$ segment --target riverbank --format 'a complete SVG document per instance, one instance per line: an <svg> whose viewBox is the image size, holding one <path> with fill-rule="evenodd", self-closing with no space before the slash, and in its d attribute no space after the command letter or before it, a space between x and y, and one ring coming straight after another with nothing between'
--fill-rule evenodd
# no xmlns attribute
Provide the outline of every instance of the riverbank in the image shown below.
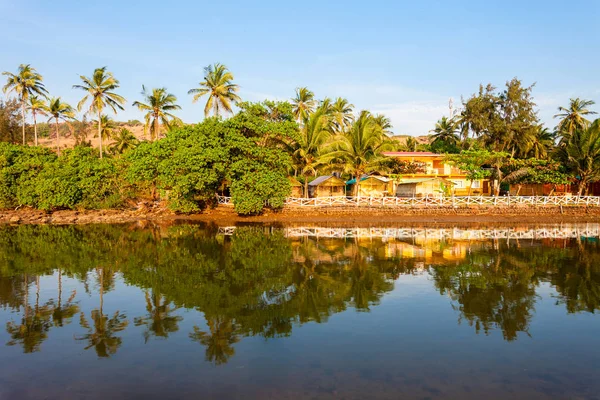
<svg viewBox="0 0 600 400"><path fill-rule="evenodd" d="M210 223L223 226L247 223L334 224L338 226L367 225L373 226L400 223L456 224L461 223L549 223L572 222L600 222L600 207L585 207L510 207L434 208L353 208L349 207L339 208L289 208L279 211L268 211L261 215L245 217L237 215L231 207L221 206L201 213L187 215L177 214L163 207L119 210L85 210L81 211L67 210L48 212L31 209L5 210L0 211L0 224L83 224L106 223L124 223L149 220L154 221L194 221Z"/></svg>

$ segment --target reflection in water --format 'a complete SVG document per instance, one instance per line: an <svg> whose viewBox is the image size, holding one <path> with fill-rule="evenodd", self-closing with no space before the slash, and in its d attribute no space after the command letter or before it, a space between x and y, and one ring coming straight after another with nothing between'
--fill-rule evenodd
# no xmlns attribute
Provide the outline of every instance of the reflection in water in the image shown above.
<svg viewBox="0 0 600 400"><path fill-rule="evenodd" d="M155 345L151 338L166 340L190 340L204 347L206 361L219 366L231 361L245 337L258 336L266 339L290 336L297 327L309 322L325 323L333 315L351 309L366 313L377 308L386 294L395 290L395 282L403 276L424 276L439 295L446 296L459 324L465 322L477 333L491 334L498 330L506 341L515 341L522 335L529 335L543 284L553 287L554 306L572 313L593 313L600 309L600 249L596 238L588 237L598 226L500 230L491 239L484 229L471 234L466 230L345 230L351 234L340 234L340 230L277 229L253 227L219 230L193 225L135 227L137 226L21 226L0 228L0 313L6 320L7 346L21 346L24 353L40 352L54 329L73 329L74 344L94 351L98 358L112 357L132 338L125 335L130 329L138 329L146 345ZM136 292L127 291L127 302L114 300L105 312L104 299L124 293L123 285L134 288ZM68 326L79 313L79 326ZM63 290L64 278L69 282L69 289Z"/></svg>

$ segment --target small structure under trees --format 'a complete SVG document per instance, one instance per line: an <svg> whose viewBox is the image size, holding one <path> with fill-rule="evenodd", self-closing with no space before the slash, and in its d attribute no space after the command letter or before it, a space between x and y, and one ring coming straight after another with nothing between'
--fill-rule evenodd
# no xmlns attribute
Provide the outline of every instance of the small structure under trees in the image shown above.
<svg viewBox="0 0 600 400"><path fill-rule="evenodd" d="M297 198L302 198L303 196L303 190L302 183L297 180L296 178L292 177L288 177L291 187L291 192L290 197Z"/></svg>
<svg viewBox="0 0 600 400"><path fill-rule="evenodd" d="M308 184L309 188L309 197L320 197L345 196L345 188L346 184L345 181L333 175L328 175L326 176L320 176L315 179Z"/></svg>
<svg viewBox="0 0 600 400"><path fill-rule="evenodd" d="M443 178L437 177L432 177L428 178L405 179L397 183L396 192L396 196L401 197L416 197L439 196L450 193L452 190L453 182Z"/></svg>
<svg viewBox="0 0 600 400"><path fill-rule="evenodd" d="M357 181L356 178L350 180L345 183L349 186L349 193L357 193L358 196L379 197L386 197L394 194L394 185L393 180L387 177L375 175L370 176L366 175L360 179L358 186L358 190L356 190Z"/></svg>

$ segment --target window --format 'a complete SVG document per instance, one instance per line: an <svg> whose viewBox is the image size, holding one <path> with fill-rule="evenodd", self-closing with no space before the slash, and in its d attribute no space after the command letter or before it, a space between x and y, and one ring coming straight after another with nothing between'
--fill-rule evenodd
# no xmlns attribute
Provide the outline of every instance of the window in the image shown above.
<svg viewBox="0 0 600 400"><path fill-rule="evenodd" d="M481 187L481 182L477 180L478 181L472 181L471 184L471 188L476 189L482 188Z"/></svg>
<svg viewBox="0 0 600 400"><path fill-rule="evenodd" d="M464 181L460 180L455 180L457 181L451 181L456 185L453 187L458 188L464 188Z"/></svg>

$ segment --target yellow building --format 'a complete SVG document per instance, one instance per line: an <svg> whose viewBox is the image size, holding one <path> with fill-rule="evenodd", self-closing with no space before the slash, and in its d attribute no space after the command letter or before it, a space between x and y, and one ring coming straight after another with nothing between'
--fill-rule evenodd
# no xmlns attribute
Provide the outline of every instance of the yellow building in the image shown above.
<svg viewBox="0 0 600 400"><path fill-rule="evenodd" d="M383 152L384 156L396 158L402 161L409 162L420 162L425 164L425 171L420 173L412 174L403 174L400 181L430 178L435 177L444 179L452 182L453 184L451 189L454 194L458 196L475 195L491 195L491 186L488 179L484 179L472 181L469 180L466 173L449 164L444 162L445 157L443 154L439 154L428 152Z"/></svg>

